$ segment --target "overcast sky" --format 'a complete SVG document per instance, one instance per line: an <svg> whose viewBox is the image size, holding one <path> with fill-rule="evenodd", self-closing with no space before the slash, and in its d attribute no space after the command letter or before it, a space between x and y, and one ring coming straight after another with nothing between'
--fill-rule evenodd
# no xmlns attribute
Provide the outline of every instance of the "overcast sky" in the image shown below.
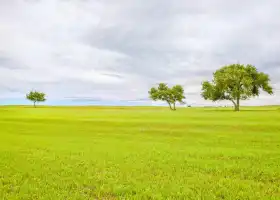
<svg viewBox="0 0 280 200"><path fill-rule="evenodd" d="M259 98L246 102L246 104L280 104L280 0L200 0L196 1L184 0L34 0L0 0L0 99L7 101L14 99L24 99L25 93L32 89L40 90L46 92L50 101L77 100L86 102L93 99L104 101L141 101L148 98L148 89L161 81L171 85L176 84L184 85L188 102L196 104L207 104L200 97L201 84L202 80L211 80L213 71L224 65L238 62L245 64L249 63L255 65L259 70L270 74L276 93L271 97L263 95Z"/></svg>

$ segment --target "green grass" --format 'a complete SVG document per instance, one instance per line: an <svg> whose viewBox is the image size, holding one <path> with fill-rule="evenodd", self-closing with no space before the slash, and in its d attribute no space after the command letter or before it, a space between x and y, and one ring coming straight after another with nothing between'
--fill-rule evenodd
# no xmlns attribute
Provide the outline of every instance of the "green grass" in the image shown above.
<svg viewBox="0 0 280 200"><path fill-rule="evenodd" d="M243 108L239 113L223 108L216 109L204 108L186 108L173 112L167 108L137 107L41 107L36 109L29 107L0 107L0 199L49 199L53 200L90 199L260 199L280 199L280 111L278 107Z"/></svg>

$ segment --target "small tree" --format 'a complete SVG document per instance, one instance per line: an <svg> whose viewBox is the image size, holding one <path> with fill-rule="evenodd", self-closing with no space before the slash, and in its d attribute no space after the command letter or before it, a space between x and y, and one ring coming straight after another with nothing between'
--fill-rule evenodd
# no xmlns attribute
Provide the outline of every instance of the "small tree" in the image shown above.
<svg viewBox="0 0 280 200"><path fill-rule="evenodd" d="M155 101L159 100L167 102L171 110L176 110L176 105L175 107L176 102L184 103L183 100L184 99L185 99L183 86L179 85L175 85L174 87L170 88L164 83L160 83L157 88L154 87L150 89L149 94L151 99Z"/></svg>
<svg viewBox="0 0 280 200"><path fill-rule="evenodd" d="M270 84L269 85L270 80L269 75L258 71L255 66L249 65L233 64L231 65L225 66L218 70L213 74L213 81L211 82L206 81L202 83L202 97L206 100L218 101L221 100L230 100L234 105L236 111L240 111L240 100L247 100L252 97L259 96L261 89L269 94L273 94L273 90Z"/></svg>
<svg viewBox="0 0 280 200"><path fill-rule="evenodd" d="M34 105L33 103L34 107L36 107L36 103L38 102L42 102L46 101L45 94L41 92L35 91L31 91L26 95L26 99L31 100L29 101L33 101Z"/></svg>

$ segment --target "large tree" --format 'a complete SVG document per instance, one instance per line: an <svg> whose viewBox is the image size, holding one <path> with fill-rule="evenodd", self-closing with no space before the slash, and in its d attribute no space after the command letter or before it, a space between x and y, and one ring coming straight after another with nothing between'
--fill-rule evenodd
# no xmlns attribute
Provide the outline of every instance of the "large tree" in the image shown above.
<svg viewBox="0 0 280 200"><path fill-rule="evenodd" d="M212 82L206 81L202 83L202 97L206 100L218 101L221 100L227 100L231 101L234 105L235 111L239 111L240 107L240 100L247 100L252 97L259 96L261 89L269 94L273 94L273 89L270 84L270 80L269 75L258 71L255 66L251 65L234 64L225 66L218 70L213 74L213 78Z"/></svg>
<svg viewBox="0 0 280 200"><path fill-rule="evenodd" d="M157 88L155 87L151 88L149 92L150 98L155 101L159 100L167 102L171 110L176 110L176 102L183 103L183 99L185 99L183 87L180 85L176 85L171 88L169 88L167 84L163 83L160 83Z"/></svg>
<svg viewBox="0 0 280 200"><path fill-rule="evenodd" d="M31 91L26 95L26 99L29 99L27 100L33 101L34 108L35 106L36 108L36 103L38 102L42 102L46 101L45 95L46 94L41 92L35 91Z"/></svg>

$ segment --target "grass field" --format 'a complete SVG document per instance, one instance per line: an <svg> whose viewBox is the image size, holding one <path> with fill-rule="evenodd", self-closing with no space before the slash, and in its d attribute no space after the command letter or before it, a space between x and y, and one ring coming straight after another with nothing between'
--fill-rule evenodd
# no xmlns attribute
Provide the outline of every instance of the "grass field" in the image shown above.
<svg viewBox="0 0 280 200"><path fill-rule="evenodd" d="M0 199L50 199L54 200L91 199L260 199L280 199L280 111L278 107L243 108L239 113L226 108L213 109L207 108L182 108L175 112L170 111L166 108L131 107L41 107L36 109L29 107L0 107Z"/></svg>

